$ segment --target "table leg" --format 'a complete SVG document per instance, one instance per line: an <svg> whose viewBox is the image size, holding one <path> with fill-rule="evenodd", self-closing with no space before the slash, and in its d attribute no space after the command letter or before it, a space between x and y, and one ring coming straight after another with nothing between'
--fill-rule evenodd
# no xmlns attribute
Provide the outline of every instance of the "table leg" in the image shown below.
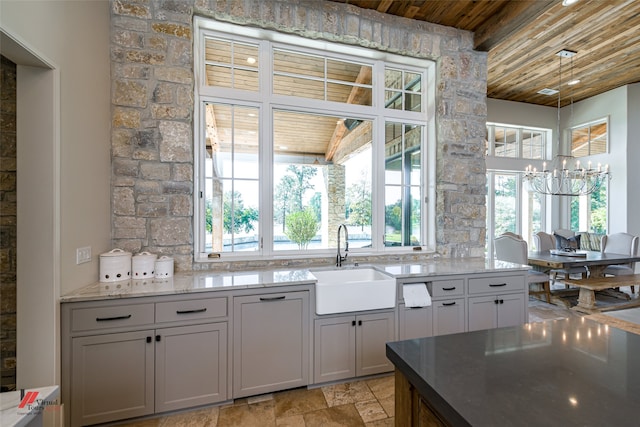
<svg viewBox="0 0 640 427"><path fill-rule="evenodd" d="M587 310L591 312L595 310L596 306L595 291L591 290L581 287L579 291L578 302L576 308L581 309Z"/></svg>

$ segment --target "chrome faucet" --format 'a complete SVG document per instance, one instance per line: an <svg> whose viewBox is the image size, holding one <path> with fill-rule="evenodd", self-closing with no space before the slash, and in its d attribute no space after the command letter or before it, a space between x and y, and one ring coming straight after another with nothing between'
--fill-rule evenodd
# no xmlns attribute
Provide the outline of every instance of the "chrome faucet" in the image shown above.
<svg viewBox="0 0 640 427"><path fill-rule="evenodd" d="M340 224L337 231L337 251L336 266L341 267L343 262L347 260L348 244L348 235L347 226L344 224ZM340 245L341 241L340 234L341 236L341 229L344 229L345 245L345 253L342 257Z"/></svg>

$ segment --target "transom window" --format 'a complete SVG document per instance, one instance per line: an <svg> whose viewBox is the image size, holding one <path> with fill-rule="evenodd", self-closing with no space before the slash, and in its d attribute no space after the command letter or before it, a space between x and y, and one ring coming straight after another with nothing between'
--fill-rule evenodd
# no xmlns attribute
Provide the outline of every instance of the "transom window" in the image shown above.
<svg viewBox="0 0 640 427"><path fill-rule="evenodd" d="M196 258L264 257L295 254L324 254L336 249L338 225L348 225L350 251L371 252L393 251L413 246L435 247L435 237L427 230L433 230L435 208L427 202L434 199L434 187L426 180L434 166L435 146L426 139L434 123L433 96L434 68L433 62L215 22L196 17L195 60L196 87L195 152L196 163L195 180L196 198L194 236Z"/></svg>
<svg viewBox="0 0 640 427"><path fill-rule="evenodd" d="M584 157L599 154L606 153L608 145L608 120L605 118L571 128L570 132L571 148L571 155L575 157Z"/></svg>
<svg viewBox="0 0 640 427"><path fill-rule="evenodd" d="M487 128L486 154L491 156L527 159L545 159L546 148L547 130L542 129L515 127L513 126L488 123Z"/></svg>

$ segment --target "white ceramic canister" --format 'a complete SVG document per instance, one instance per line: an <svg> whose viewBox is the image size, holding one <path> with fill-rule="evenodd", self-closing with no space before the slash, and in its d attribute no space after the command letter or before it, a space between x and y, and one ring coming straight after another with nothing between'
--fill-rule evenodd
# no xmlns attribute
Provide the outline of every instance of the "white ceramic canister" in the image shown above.
<svg viewBox="0 0 640 427"><path fill-rule="evenodd" d="M155 278L168 278L173 277L174 269L174 262L173 258L166 256L162 256L156 260L155 265Z"/></svg>
<svg viewBox="0 0 640 427"><path fill-rule="evenodd" d="M117 248L100 255L100 282L113 282L131 279L131 264L132 254Z"/></svg>
<svg viewBox="0 0 640 427"><path fill-rule="evenodd" d="M132 278L137 279L154 278L155 263L157 256L156 254L152 254L148 252L142 252L132 257Z"/></svg>

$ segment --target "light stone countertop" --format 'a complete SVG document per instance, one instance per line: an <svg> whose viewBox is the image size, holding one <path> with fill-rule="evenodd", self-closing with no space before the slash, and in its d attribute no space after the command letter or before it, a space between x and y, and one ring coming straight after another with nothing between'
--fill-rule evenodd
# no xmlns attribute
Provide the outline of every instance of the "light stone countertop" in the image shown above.
<svg viewBox="0 0 640 427"><path fill-rule="evenodd" d="M173 278L129 280L114 282L97 282L63 295L60 299L61 303L123 298L181 294L254 288L261 288L307 284L314 284L317 280L313 274L314 270L336 269L332 266L320 266L307 268L270 269L240 272L213 272L209 271L197 272L183 272L175 274ZM486 273L511 270L515 271L528 270L528 266L483 258L443 259L436 260L401 262L369 263L356 266L349 264L341 268L345 269L371 266L396 278L404 278L430 276L441 276L461 274Z"/></svg>

